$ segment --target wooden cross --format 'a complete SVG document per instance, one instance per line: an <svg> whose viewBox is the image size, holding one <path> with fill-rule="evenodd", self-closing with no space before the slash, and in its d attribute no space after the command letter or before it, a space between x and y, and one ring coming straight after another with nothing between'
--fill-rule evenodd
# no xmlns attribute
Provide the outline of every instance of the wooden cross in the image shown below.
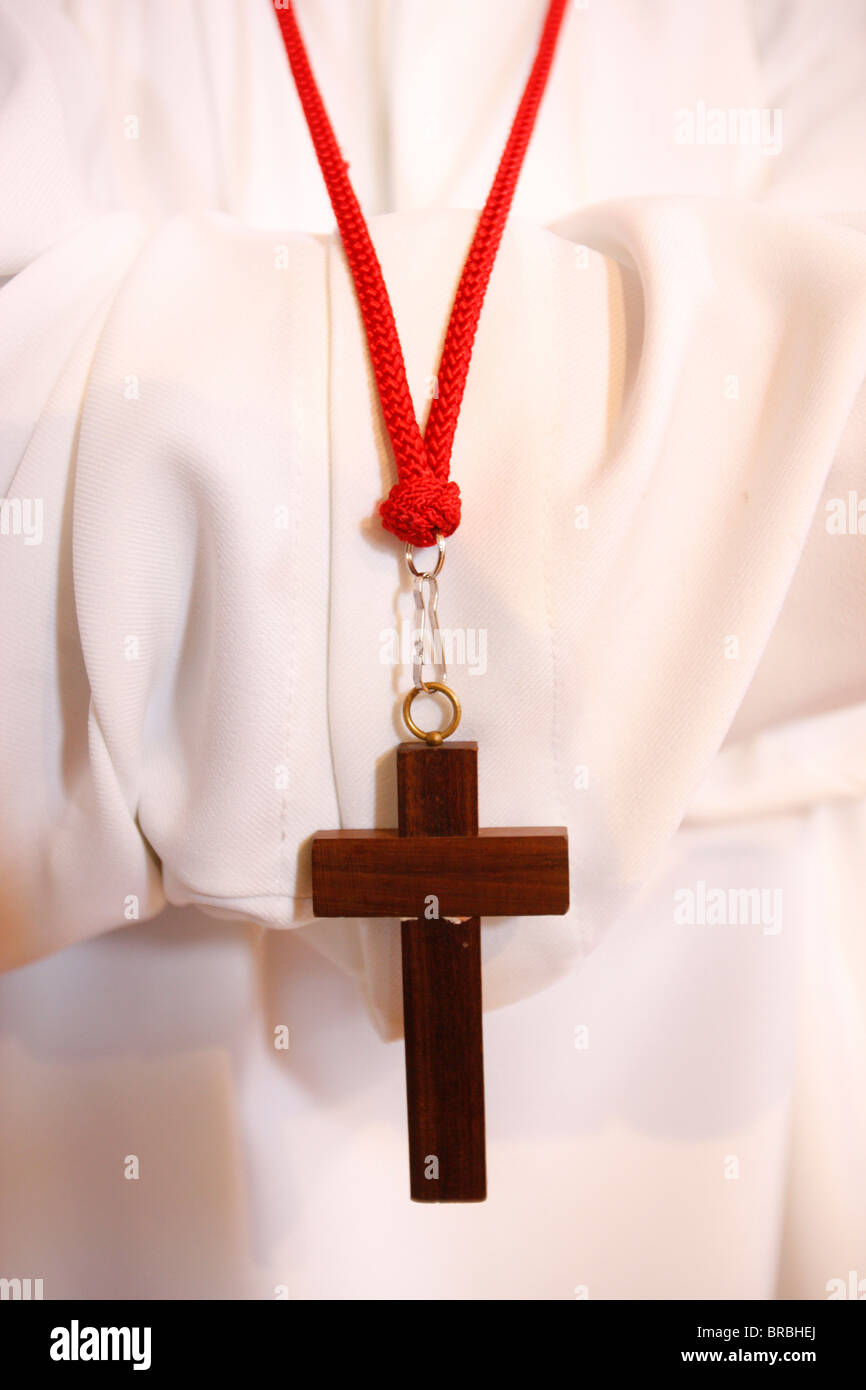
<svg viewBox="0 0 866 1390"><path fill-rule="evenodd" d="M422 1202L482 1201L486 1195L480 936L480 916L565 914L569 901L567 830L561 827L478 830L476 742L435 745L410 741L397 746L398 829L325 831L314 834L312 848L313 911L319 917L388 917L402 920L402 969L411 1197Z"/></svg>

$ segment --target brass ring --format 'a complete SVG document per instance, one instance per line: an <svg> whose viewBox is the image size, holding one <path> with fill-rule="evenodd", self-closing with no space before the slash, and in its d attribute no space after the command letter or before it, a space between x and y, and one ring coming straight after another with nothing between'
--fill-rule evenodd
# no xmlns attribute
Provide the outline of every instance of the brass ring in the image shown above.
<svg viewBox="0 0 866 1390"><path fill-rule="evenodd" d="M460 722L462 713L459 699L450 687L441 682L430 681L423 686L415 686L407 694L403 703L403 718L407 727L414 736L432 746L438 746L456 730ZM422 693L437 692L443 694L450 701L453 712L450 723L442 731L424 731L416 724L411 715L411 708L416 697Z"/></svg>

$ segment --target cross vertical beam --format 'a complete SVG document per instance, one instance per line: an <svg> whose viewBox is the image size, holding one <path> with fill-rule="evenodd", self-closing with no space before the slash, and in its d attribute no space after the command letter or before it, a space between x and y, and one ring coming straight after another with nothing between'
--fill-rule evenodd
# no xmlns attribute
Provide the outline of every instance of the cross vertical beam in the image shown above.
<svg viewBox="0 0 866 1390"><path fill-rule="evenodd" d="M402 970L411 1198L420 1202L484 1201L486 1189L480 936L480 919L474 916L459 923L425 917L402 921ZM477 744L464 742L433 747L417 742L400 744L397 751L399 836L476 836L478 831L477 788Z"/></svg>

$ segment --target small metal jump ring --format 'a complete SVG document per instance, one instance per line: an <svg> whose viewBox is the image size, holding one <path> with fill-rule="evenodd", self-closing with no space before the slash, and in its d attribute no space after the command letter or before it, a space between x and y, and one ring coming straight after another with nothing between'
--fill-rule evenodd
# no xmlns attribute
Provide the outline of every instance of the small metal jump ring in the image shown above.
<svg viewBox="0 0 866 1390"><path fill-rule="evenodd" d="M403 703L403 718L407 727L414 736L432 746L438 746L456 730L461 720L461 706L458 698L451 688L442 682L427 682L426 687L415 686L407 694ZM446 728L440 731L424 731L413 720L411 711L415 698L421 693L438 692L446 696L452 707L452 718Z"/></svg>
<svg viewBox="0 0 866 1390"><path fill-rule="evenodd" d="M431 571L419 571L414 564L414 555L415 547L411 543L407 543L405 549L405 558L408 569L414 578L435 578L440 572L444 563L445 555L445 539L440 531L436 531L436 544L438 548L438 554L435 568Z"/></svg>

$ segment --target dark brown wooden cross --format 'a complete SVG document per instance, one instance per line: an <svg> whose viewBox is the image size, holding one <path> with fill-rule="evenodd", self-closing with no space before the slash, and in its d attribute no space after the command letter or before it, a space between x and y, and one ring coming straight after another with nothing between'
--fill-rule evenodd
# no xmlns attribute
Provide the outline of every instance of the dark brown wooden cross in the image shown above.
<svg viewBox="0 0 866 1390"><path fill-rule="evenodd" d="M313 911L319 917L385 917L402 919L403 1002L410 1159L410 1187L413 1200L427 1202L482 1201L486 1195L480 937L481 915L542 915L566 913L569 902L567 830L559 827L478 830L476 742L433 745L408 741L397 748L398 830L327 830L314 835L312 846Z"/></svg>

